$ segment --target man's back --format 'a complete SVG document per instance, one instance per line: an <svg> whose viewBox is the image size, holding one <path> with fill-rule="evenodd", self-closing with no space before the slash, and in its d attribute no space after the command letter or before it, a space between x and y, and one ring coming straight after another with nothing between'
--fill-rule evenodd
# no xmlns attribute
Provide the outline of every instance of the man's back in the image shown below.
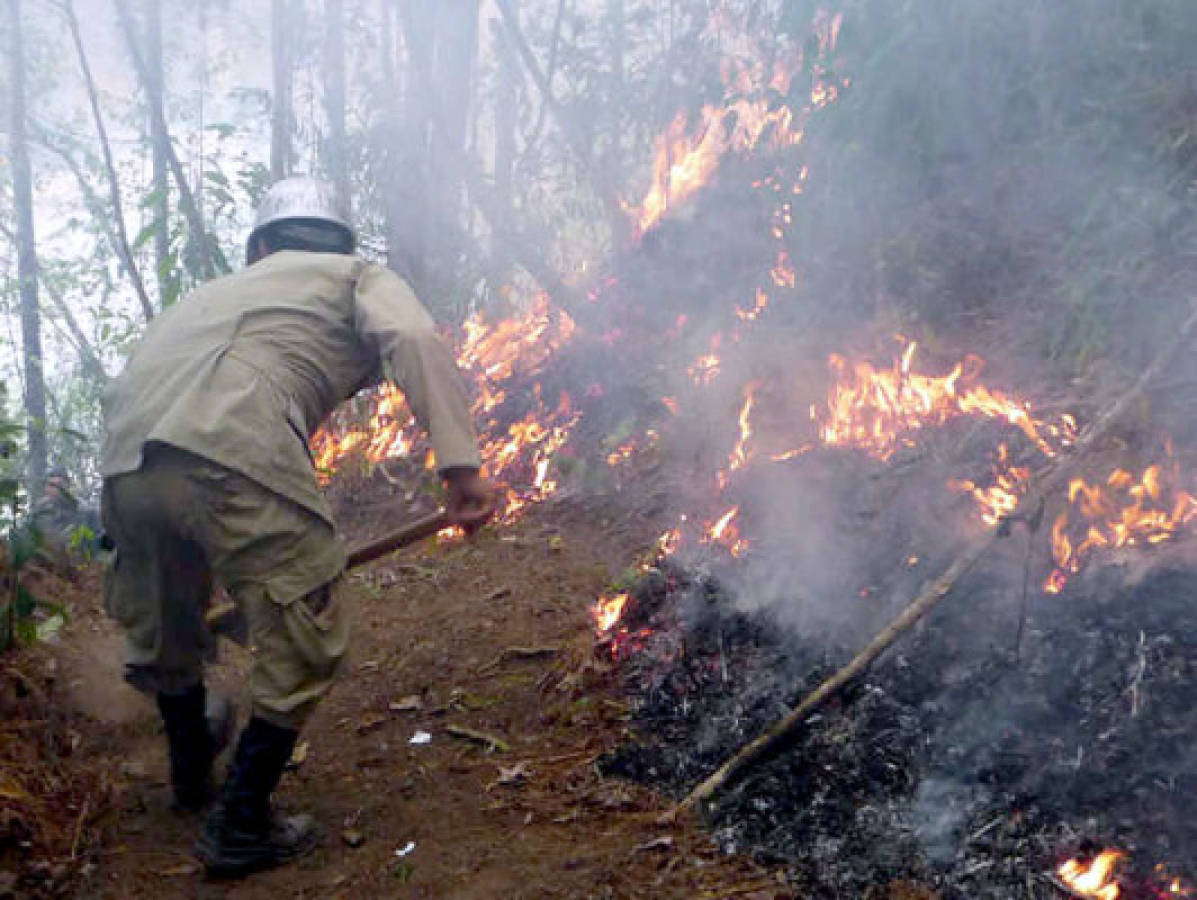
<svg viewBox="0 0 1197 900"><path fill-rule="evenodd" d="M337 254L282 251L238 273L204 285L154 321L123 372L107 390L104 401L107 429L101 464L105 477L138 469L145 442L158 441L184 449L241 473L327 517L327 509L313 481L306 439L337 403L380 376L378 349L363 345L354 293L364 270L374 279L399 279L355 257Z"/></svg>

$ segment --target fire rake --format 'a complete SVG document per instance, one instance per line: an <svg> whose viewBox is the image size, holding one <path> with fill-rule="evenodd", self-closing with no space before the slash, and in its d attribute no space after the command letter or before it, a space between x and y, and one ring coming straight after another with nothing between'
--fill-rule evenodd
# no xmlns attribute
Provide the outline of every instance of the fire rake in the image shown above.
<svg viewBox="0 0 1197 900"><path fill-rule="evenodd" d="M389 533L378 539L351 549L347 556L346 571L356 568L397 550L411 545L434 535L451 524L445 510L441 509ZM225 634L235 639L243 630L237 608L230 599L211 607L205 614L206 625L215 633Z"/></svg>

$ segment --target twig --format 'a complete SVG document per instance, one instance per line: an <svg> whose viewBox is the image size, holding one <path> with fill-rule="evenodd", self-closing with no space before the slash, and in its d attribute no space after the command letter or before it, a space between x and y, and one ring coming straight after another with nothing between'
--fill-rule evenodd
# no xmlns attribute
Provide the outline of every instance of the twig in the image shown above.
<svg viewBox="0 0 1197 900"><path fill-rule="evenodd" d="M716 791L733 782L746 770L775 751L795 734L812 714L859 676L891 645L946 597L959 579L971 569L1003 532L1007 523L1027 517L1029 511L1037 509L1047 495L1063 484L1085 455L1138 398L1148 384L1166 368L1197 328L1197 302L1193 302L1187 317L1172 340L1119 398L1091 423L1090 427L1077 440L1068 454L1055 457L1013 510L957 556L944 573L925 589L850 662L818 687L772 727L743 747L710 776L691 791L666 818L671 818L711 797Z"/></svg>
<svg viewBox="0 0 1197 900"><path fill-rule="evenodd" d="M758 892L770 888L778 888L778 881L774 878L752 882L705 891L699 896L704 900L713 900Z"/></svg>
<svg viewBox="0 0 1197 900"><path fill-rule="evenodd" d="M1034 551L1038 522L1034 522L1036 527L1027 527L1027 545L1025 557L1018 623L1014 651L1015 662L1019 661L1021 657L1021 647L1028 615L1029 605L1030 576L1034 555ZM1042 506L1037 516L1042 516Z"/></svg>
<svg viewBox="0 0 1197 900"><path fill-rule="evenodd" d="M445 730L449 735L475 743L500 752L509 752L510 748L506 742L495 736L463 726L453 725L446 725Z"/></svg>
<svg viewBox="0 0 1197 900"><path fill-rule="evenodd" d="M1128 691L1131 698L1131 718L1137 717L1141 708L1141 686L1147 670L1146 635L1140 630L1138 646L1137 665Z"/></svg>
<svg viewBox="0 0 1197 900"><path fill-rule="evenodd" d="M539 659L554 656L557 652L557 648L548 646L534 647L510 646L501 651L493 660L485 664L478 670L480 674L491 671L497 668L506 661L515 659L526 660Z"/></svg>
<svg viewBox="0 0 1197 900"><path fill-rule="evenodd" d="M89 811L89 801L85 799L75 825L74 834L71 847L70 856L72 860L77 859L78 855L78 849L81 837L84 822Z"/></svg>

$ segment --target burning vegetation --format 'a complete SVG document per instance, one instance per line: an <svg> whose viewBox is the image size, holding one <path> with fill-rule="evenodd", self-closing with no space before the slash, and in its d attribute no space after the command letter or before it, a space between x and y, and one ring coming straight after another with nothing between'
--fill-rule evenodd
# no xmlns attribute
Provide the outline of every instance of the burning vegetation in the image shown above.
<svg viewBox="0 0 1197 900"><path fill-rule="evenodd" d="M1171 437L1148 423L1134 441L1108 440L1083 459L1083 470L1028 513L1023 510L1038 475L1071 455L1100 410L1052 383L1037 389L1009 376L986 378L983 358L958 334L959 352L922 353L922 342L878 328L854 342L879 352L779 351L770 318L799 295L802 277L789 248L811 172L801 154L805 133L853 84L830 65L843 19L820 14L807 46L784 46L765 64L755 48L731 42L722 72L724 102L677 114L657 140L649 186L640 202L625 203L634 239L591 284L576 319L541 293L508 320L470 319L456 338L459 362L471 381L487 474L505 485L504 524L553 495L620 491L665 464L678 489L656 544L592 610L597 651L622 676L643 736L603 759L605 771L654 783L680 797L836 669L869 632L944 567L967 539L994 529L1011 536L985 565L950 587L961 598L935 612L903 647L844 688L838 707L809 718L800 734L703 809L722 844L786 862L795 885L813 896L865 896L876 884L931 884L946 897L1048 896L1049 890L1091 898L1191 897L1197 834L1187 808L1197 786L1191 677L1197 672L1196 570L1187 561L1188 543L1158 566L1149 553L1182 536L1197 512L1189 475ZM375 463L405 457L433 466L400 397L384 390L364 417L347 413L313 440L320 468L329 473L351 453ZM705 196L748 196L760 234L744 237L755 272L674 254L689 238L702 247ZM648 282L694 300L687 311L649 308ZM670 218L685 207L690 223Z"/></svg>

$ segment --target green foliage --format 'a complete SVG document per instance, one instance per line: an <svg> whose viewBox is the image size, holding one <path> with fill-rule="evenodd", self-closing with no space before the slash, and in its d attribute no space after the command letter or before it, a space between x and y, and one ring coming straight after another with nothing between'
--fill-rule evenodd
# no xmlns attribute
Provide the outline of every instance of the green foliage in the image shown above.
<svg viewBox="0 0 1197 900"><path fill-rule="evenodd" d="M4 592L0 599L0 652L43 639L57 632L69 615L65 605L34 595L21 580L22 573L45 546L43 537L31 522L22 522L10 530L6 546Z"/></svg>

